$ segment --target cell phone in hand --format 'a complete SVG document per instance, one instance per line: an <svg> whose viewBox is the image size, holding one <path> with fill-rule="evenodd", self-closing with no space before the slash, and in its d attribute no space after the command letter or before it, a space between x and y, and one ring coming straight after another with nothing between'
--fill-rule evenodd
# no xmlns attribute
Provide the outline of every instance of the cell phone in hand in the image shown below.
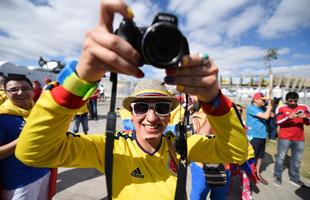
<svg viewBox="0 0 310 200"><path fill-rule="evenodd" d="M299 110L295 113L298 115L305 113L301 110Z"/></svg>

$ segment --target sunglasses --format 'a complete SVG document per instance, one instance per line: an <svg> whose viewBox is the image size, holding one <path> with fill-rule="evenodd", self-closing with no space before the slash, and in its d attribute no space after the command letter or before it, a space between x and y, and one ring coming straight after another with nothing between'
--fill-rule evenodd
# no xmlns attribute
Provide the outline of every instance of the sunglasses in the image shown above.
<svg viewBox="0 0 310 200"><path fill-rule="evenodd" d="M158 116L165 116L170 114L171 107L172 103L170 102L158 102L154 103L139 102L135 102L131 103L133 114L138 115L146 115L150 109L151 108L153 108L155 112Z"/></svg>
<svg viewBox="0 0 310 200"><path fill-rule="evenodd" d="M34 89L26 87L24 88L15 88L7 89L6 91L12 94L16 94L20 92L18 91L25 92L29 92L33 90Z"/></svg>

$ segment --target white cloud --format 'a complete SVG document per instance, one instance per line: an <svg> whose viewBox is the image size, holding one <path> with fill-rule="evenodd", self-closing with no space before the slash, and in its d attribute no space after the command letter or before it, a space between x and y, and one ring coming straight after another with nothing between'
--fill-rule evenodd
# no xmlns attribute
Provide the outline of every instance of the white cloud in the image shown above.
<svg viewBox="0 0 310 200"><path fill-rule="evenodd" d="M1 14L0 19L1 23L0 28L6 31L10 37L0 37L0 43L8 50L1 54L0 59L11 60L17 60L27 58L37 59L40 55L53 56L65 56L69 54L77 56L77 49L81 49L82 43L86 30L96 25L99 11L99 1L95 0L86 2L82 0L74 0L56 1L54 0L49 2L50 7L44 6L34 6L30 1L19 1L1 2L0 10ZM74 4L81 5L73 9L67 9ZM94 15L88 15L93 12L97 14ZM10 51L14 48L13 52Z"/></svg>
<svg viewBox="0 0 310 200"><path fill-rule="evenodd" d="M176 12L186 16L187 20L187 26L189 29L193 29L205 26L217 25L219 21L220 21L229 15L233 11L243 5L247 0L233 0L228 3L224 0L210 1L185 1L188 4L184 5L182 0L175 0L171 2L170 7L176 11Z"/></svg>
<svg viewBox="0 0 310 200"><path fill-rule="evenodd" d="M133 11L135 15L134 19L138 27L139 26L149 26L152 22L155 16L159 11L160 10L158 6L150 1L136 1L132 0L130 1L126 1L130 6L130 7Z"/></svg>
<svg viewBox="0 0 310 200"><path fill-rule="evenodd" d="M243 0L230 0L205 1L193 0L189 1L179 0L169 0L167 10L161 10L157 1L145 0L126 0L136 15L134 19L138 26L149 26L158 11L172 11L179 14L180 27L189 41L189 45L192 52L208 52L219 67L221 74L242 74L267 73L262 59L266 51L266 44L264 38L260 41L250 41L244 40L245 36L252 39L250 32L259 26L259 33L268 38L299 31L301 27L306 27L310 24L309 0L297 0L293 1L285 0L275 5L275 9L269 9L255 2ZM85 32L97 25L99 17L99 10L100 0L50 0L47 6L35 6L30 1L10 0L0 1L0 60L6 60L20 64L25 60L37 60L41 55L47 58L56 57L63 57L64 61L78 58L81 50ZM309 52L305 50L299 52L282 42L279 46L279 59L272 64L278 69L284 70L289 68L291 63L295 73L306 74L300 70L305 69L301 65L297 65L289 58L309 59ZM164 77L164 71L151 67L142 67L148 77L160 78ZM118 15L115 20L114 27L118 26L122 16ZM272 16L262 25L264 21L267 14ZM44 1L37 0L40 4ZM272 45L272 40L267 41ZM304 46L309 45L305 41ZM309 66L306 62L303 66ZM278 66L286 66L281 68Z"/></svg>
<svg viewBox="0 0 310 200"><path fill-rule="evenodd" d="M304 65L294 65L284 66L286 65L280 66L272 67L273 75L275 76L294 77L303 77L307 78L310 77L310 64L306 64ZM265 75L265 77L268 73L267 69L263 67L259 68L255 68L255 72L253 69L249 68L244 68L242 71L241 75L246 75L244 76L253 75ZM241 74L237 73L233 72L235 71L225 71L224 75L225 74L227 76L237 76Z"/></svg>
<svg viewBox="0 0 310 200"><path fill-rule="evenodd" d="M259 25L259 24L263 18L264 12L263 8L260 6L255 5L255 6L248 7L246 10L237 16L233 17L229 23L228 27L227 31L228 30L227 34L229 38L233 38L235 37L239 38L240 35L246 32L252 28Z"/></svg>
<svg viewBox="0 0 310 200"><path fill-rule="evenodd" d="M17 61L25 59L36 59L40 56L53 57L60 57L64 56L66 60L74 59L78 58L84 37L85 32L97 25L99 17L100 0L90 0L86 1L82 0L53 0L49 1L49 6L35 6L29 1L11 0L13 1L0 1L0 31L5 31L9 37L4 36L0 36L1 49L0 60L13 60ZM149 25L158 9L155 4L148 1L141 3L132 0L131 6L135 13L137 25L142 26ZM117 16L114 25L117 27L122 17ZM74 9L67 9L73 6L71 5L75 5Z"/></svg>
<svg viewBox="0 0 310 200"><path fill-rule="evenodd" d="M292 56L293 58L302 59L310 59L310 53L308 54L293 54Z"/></svg>
<svg viewBox="0 0 310 200"><path fill-rule="evenodd" d="M290 53L290 49L288 48L281 48L283 49L279 49L278 52L279 56L281 56L286 55Z"/></svg>
<svg viewBox="0 0 310 200"><path fill-rule="evenodd" d="M273 71L275 75L284 76L289 77L287 76L300 77L310 77L310 64L306 64L302 65L298 65L286 66L273 67Z"/></svg>
<svg viewBox="0 0 310 200"><path fill-rule="evenodd" d="M195 44L193 43L197 43L200 44L204 46L209 46L217 45L221 43L222 39L220 35L213 32L210 32L205 29L195 29L189 33L187 37L190 42L191 40L191 46Z"/></svg>
<svg viewBox="0 0 310 200"><path fill-rule="evenodd" d="M238 75L246 75L267 74L268 70L266 66L263 61L263 58L267 50L263 48L255 46L242 46L240 47L222 47L209 49L208 53L209 53L210 57L214 59L216 63L220 70L220 74L223 75L223 74L228 75L228 74L237 76ZM280 48L279 51L279 60L272 62L272 66L278 66L282 64L287 63L285 60L282 60L281 55L285 55L290 52L289 48ZM297 72L302 73L301 70Z"/></svg>
<svg viewBox="0 0 310 200"><path fill-rule="evenodd" d="M264 24L259 28L259 33L265 38L275 38L290 34L296 30L301 27L309 27L310 23L310 11L309 13L310 1L308 0L283 0L280 4L275 12L271 18Z"/></svg>

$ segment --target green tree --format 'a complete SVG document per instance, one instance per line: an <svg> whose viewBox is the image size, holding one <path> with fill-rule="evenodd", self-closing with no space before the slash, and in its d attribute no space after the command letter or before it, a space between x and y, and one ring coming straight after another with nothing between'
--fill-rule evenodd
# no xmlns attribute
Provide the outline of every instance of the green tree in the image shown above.
<svg viewBox="0 0 310 200"><path fill-rule="evenodd" d="M271 62L272 60L276 60L278 57L278 49L276 48L269 48L267 51L265 57L264 55L264 60L265 64L269 71L269 95L270 99L272 97L273 81L273 74L271 66Z"/></svg>
<svg viewBox="0 0 310 200"><path fill-rule="evenodd" d="M268 69L271 69L271 61L273 60L277 60L278 58L278 49L276 48L269 48L267 51L265 56L264 57L264 61Z"/></svg>

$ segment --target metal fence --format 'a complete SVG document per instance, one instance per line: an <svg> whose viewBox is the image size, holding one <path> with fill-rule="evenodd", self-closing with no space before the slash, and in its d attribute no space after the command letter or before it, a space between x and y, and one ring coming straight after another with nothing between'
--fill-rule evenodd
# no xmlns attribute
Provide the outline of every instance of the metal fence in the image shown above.
<svg viewBox="0 0 310 200"><path fill-rule="evenodd" d="M260 91L265 94L267 94L267 89L269 88L263 87L253 87L245 86L227 85L223 86L222 84L222 92L232 100L232 101L240 103L244 105L248 105L250 103L252 95L256 92ZM129 81L119 80L117 90L117 98L121 99L133 93L134 88L139 81L140 80L134 81ZM290 91L294 91L298 92L300 97L299 99L299 103L310 105L310 90L306 88L302 90L288 90ZM106 98L110 98L111 92L112 84L108 78L103 78L100 83L103 85ZM289 91L282 87L280 88L276 86L273 90L273 96L278 97L282 97L283 101L285 98L285 94ZM173 92L175 92L175 88L168 85L168 89Z"/></svg>

